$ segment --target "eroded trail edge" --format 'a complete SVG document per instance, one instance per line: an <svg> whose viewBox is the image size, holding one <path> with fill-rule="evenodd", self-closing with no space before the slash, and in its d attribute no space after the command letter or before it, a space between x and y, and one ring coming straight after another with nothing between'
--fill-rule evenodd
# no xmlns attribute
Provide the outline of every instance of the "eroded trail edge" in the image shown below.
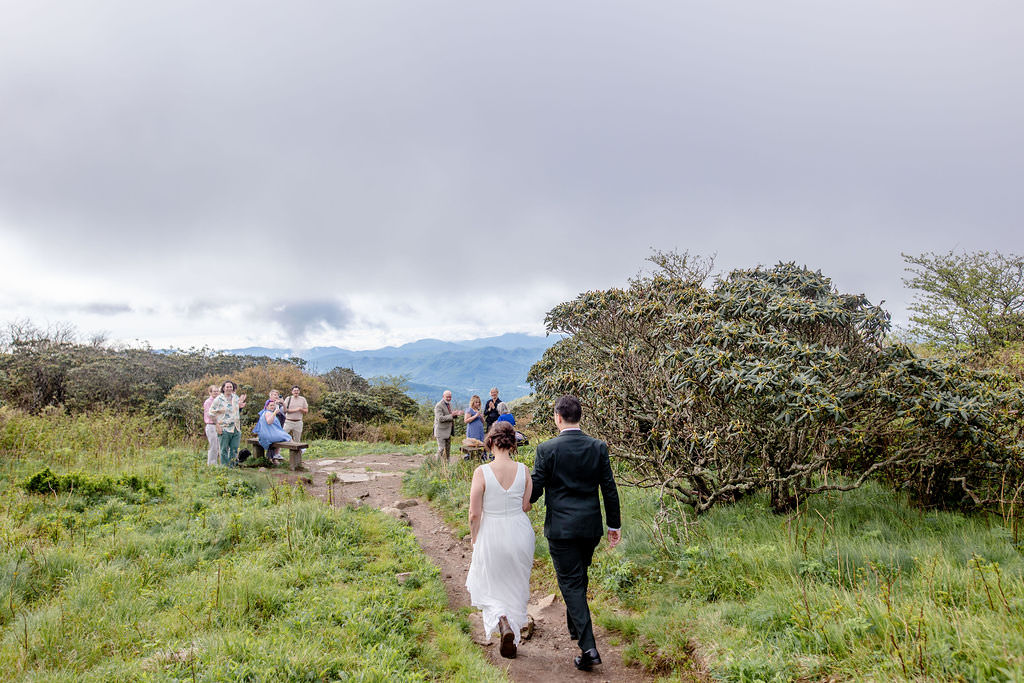
<svg viewBox="0 0 1024 683"><path fill-rule="evenodd" d="M328 477L332 472L338 476L331 495L335 506L352 505L368 505L402 518L408 522L425 554L439 567L451 608L457 610L470 605L465 583L472 552L469 541L457 538L425 500L404 498L401 491L402 476L405 472L418 468L423 460L423 455L379 454L304 461L306 472L288 472L281 475L286 481L303 483L309 492L328 501ZM565 609L560 597L534 591L528 609L534 620L534 629L531 637L523 642L515 659L503 659L498 652L496 638L487 643L478 611L471 614L473 640L483 648L493 665L505 671L513 681L528 683L552 681L648 681L654 679L638 668L623 666L621 646L595 623L595 632L603 663L591 672L577 671L572 664L572 659L579 651L574 642L569 639L565 623Z"/></svg>

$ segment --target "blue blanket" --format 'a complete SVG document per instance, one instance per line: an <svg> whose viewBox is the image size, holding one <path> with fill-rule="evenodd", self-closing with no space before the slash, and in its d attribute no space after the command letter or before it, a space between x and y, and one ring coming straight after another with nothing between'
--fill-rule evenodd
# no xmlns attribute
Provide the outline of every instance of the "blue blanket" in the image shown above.
<svg viewBox="0 0 1024 683"><path fill-rule="evenodd" d="M253 432L257 437L261 446L265 449L269 449L271 444L279 442L291 441L291 437L284 431L275 418L269 425L265 420L266 410L259 412L259 417L255 426Z"/></svg>

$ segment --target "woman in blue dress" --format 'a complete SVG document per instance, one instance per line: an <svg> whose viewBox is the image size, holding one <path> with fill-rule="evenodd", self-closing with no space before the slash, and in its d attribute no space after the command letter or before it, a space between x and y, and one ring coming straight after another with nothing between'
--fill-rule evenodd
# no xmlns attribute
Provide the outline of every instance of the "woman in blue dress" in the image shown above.
<svg viewBox="0 0 1024 683"><path fill-rule="evenodd" d="M291 437L281 426L276 418L276 406L268 407L261 411L253 431L257 437L261 446L266 450L269 457L275 461L280 458L276 450L269 447L274 443L291 441Z"/></svg>
<svg viewBox="0 0 1024 683"><path fill-rule="evenodd" d="M481 398L477 395L472 395L469 408L464 415L464 420L466 424L466 434L467 438L474 438L483 441L485 436L484 429L484 417L481 411Z"/></svg>

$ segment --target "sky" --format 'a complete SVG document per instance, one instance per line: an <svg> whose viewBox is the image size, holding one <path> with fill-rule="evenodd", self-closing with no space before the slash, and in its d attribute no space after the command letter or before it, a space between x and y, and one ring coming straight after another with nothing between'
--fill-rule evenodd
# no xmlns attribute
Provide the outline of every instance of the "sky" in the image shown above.
<svg viewBox="0 0 1024 683"><path fill-rule="evenodd" d="M543 333L545 311L585 290L624 286L654 249L714 255L718 272L791 261L824 271L842 292L863 293L906 321L903 253L991 250L1024 252L1024 2L1004 0L711 1L420 2L385 0L322 2L0 0L0 323L29 320L39 327L62 324L130 346L231 348L250 346L375 348L430 337L456 341L511 332Z"/></svg>

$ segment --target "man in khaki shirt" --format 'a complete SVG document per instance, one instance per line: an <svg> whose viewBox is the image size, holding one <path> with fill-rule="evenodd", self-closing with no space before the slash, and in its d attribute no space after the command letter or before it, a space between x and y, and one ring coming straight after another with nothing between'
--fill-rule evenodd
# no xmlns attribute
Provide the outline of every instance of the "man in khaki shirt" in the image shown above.
<svg viewBox="0 0 1024 683"><path fill-rule="evenodd" d="M285 420L283 427L284 431L288 433L294 442L300 442L303 429L303 417L308 411L308 404L305 398L300 395L300 388L294 385L291 390L291 395L286 399L284 404Z"/></svg>

